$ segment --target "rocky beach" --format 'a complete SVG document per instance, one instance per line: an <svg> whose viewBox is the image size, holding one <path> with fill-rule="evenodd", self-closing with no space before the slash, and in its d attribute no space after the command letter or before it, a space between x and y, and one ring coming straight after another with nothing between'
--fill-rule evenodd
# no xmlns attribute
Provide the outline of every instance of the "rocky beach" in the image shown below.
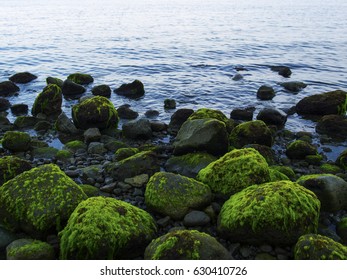
<svg viewBox="0 0 347 280"><path fill-rule="evenodd" d="M146 99L146 85L137 79L114 88L106 84L100 84L90 73L73 73L64 78L35 76L35 73L21 72L9 76L8 80L0 81L0 154L0 259L217 259L261 260L347 259L347 150L341 150L333 161L328 154L334 152L324 144L345 143L347 135L347 92L342 90L321 91L299 99L294 106L285 110L274 107L257 108L246 103L241 107L230 108L229 116L215 108L192 109L189 104L181 105L172 98L165 99L161 108L153 108L140 115L128 103L116 107L109 97L119 96L133 103ZM276 65L268 68L287 80L279 85L294 96L308 85L291 79L292 71L288 66ZM286 126L287 119L294 113L315 123L315 133L304 131L290 131ZM32 106L16 102L16 97L27 93L35 79L45 80L46 84L37 94ZM251 97L258 102L265 102L275 97L277 90L266 84L261 84ZM74 100L70 115L62 109L63 100ZM160 113L163 107L170 115L170 121L162 120ZM243 79L240 70L234 80Z"/></svg>

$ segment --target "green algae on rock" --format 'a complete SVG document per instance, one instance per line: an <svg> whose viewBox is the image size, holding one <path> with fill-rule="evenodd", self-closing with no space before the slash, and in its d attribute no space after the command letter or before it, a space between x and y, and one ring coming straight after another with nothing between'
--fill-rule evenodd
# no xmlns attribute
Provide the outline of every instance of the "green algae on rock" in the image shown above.
<svg viewBox="0 0 347 280"><path fill-rule="evenodd" d="M152 241L146 248L144 258L152 260L226 260L231 258L231 257L227 249L220 244L215 238L205 233L194 230L179 230L170 232Z"/></svg>
<svg viewBox="0 0 347 280"><path fill-rule="evenodd" d="M200 108L191 115L190 115L188 119L191 120L198 119L202 119L211 118L216 119L224 123L226 127L228 132L229 132L233 129L234 125L234 121L230 119L229 119L219 110L204 108Z"/></svg>
<svg viewBox="0 0 347 280"><path fill-rule="evenodd" d="M189 209L200 209L208 205L211 201L212 197L210 188L206 185L191 178L185 177L180 175L167 172L157 172L152 176L147 184L145 194L145 202L148 208L177 220L182 219L189 211Z"/></svg>
<svg viewBox="0 0 347 280"><path fill-rule="evenodd" d="M343 244L346 245L347 245L347 217L344 217L338 222L336 227L336 231L338 235L341 239Z"/></svg>
<svg viewBox="0 0 347 280"><path fill-rule="evenodd" d="M54 248L49 244L45 242L38 240L30 239L26 239L18 239L9 244L6 248L6 252L7 260L55 260L55 255Z"/></svg>
<svg viewBox="0 0 347 280"><path fill-rule="evenodd" d="M313 155L317 155L318 153L317 148L311 144L305 141L301 140L296 140L288 145L286 149L286 155L291 159L297 159L299 160L304 159L308 156Z"/></svg>
<svg viewBox="0 0 347 280"><path fill-rule="evenodd" d="M231 132L229 137L230 145L238 149L243 147L248 144L258 144L267 146L271 147L273 144L273 139L271 131L268 127L263 121L259 120L253 120L255 121L250 121L242 123L236 126Z"/></svg>
<svg viewBox="0 0 347 280"><path fill-rule="evenodd" d="M134 148L128 147L130 148L119 148L115 153L114 158L116 161L120 161L130 157L134 155L139 152L139 150L138 148Z"/></svg>
<svg viewBox="0 0 347 280"><path fill-rule="evenodd" d="M31 169L32 167L30 162L14 156L5 156L0 158L0 186L4 183L22 173Z"/></svg>
<svg viewBox="0 0 347 280"><path fill-rule="evenodd" d="M334 212L347 209L347 182L341 178L337 176L330 174L312 174L301 176L297 181L297 183L310 190L316 194L321 203L321 209L325 211Z"/></svg>
<svg viewBox="0 0 347 280"><path fill-rule="evenodd" d="M64 145L63 149L69 151L73 153L79 150L80 149L86 150L87 149L87 145L83 142L79 140L74 140L69 142Z"/></svg>
<svg viewBox="0 0 347 280"><path fill-rule="evenodd" d="M113 198L99 197L92 197L80 203L72 213L66 226L59 234L60 240L60 259L125 259L138 256L143 253L144 249L155 236L157 231L156 223L150 214L145 211L130 204Z"/></svg>
<svg viewBox="0 0 347 280"><path fill-rule="evenodd" d="M339 243L328 237L317 234L307 234L300 237L294 248L294 258L297 260L347 260L347 247Z"/></svg>
<svg viewBox="0 0 347 280"><path fill-rule="evenodd" d="M31 138L29 134L25 132L13 131L7 131L4 135L2 140L2 144L4 148L9 150L13 152L24 152L28 150L29 150L31 142Z"/></svg>
<svg viewBox="0 0 347 280"><path fill-rule="evenodd" d="M240 191L245 188L251 185L264 183L270 181L269 167L265 159L261 156L259 152L252 148L247 148L243 149L236 149L224 155L224 156L213 162L199 172L196 179L210 186L212 192L229 196Z"/></svg>
<svg viewBox="0 0 347 280"><path fill-rule="evenodd" d="M8 181L0 187L0 221L8 228L12 230L21 230L35 237L41 237L51 232L60 231L77 205L87 197L79 186L54 164L47 164L24 172L18 175L14 178Z"/></svg>
<svg viewBox="0 0 347 280"><path fill-rule="evenodd" d="M67 79L72 81L77 84L84 85L86 85L92 83L94 80L92 76L88 74L80 73L73 73L68 76Z"/></svg>
<svg viewBox="0 0 347 280"><path fill-rule="evenodd" d="M301 235L309 233L317 233L318 221L320 209L320 203L315 194L309 190L297 184L290 181L276 181L248 187L241 191L231 196L229 200L224 203L218 218L217 228L220 235L234 242L241 242L255 244L293 245Z"/></svg>
<svg viewBox="0 0 347 280"><path fill-rule="evenodd" d="M79 185L85 194L89 197L93 197L98 196L99 192L99 189L98 188L91 185L85 184L81 184L83 185Z"/></svg>
<svg viewBox="0 0 347 280"><path fill-rule="evenodd" d="M72 118L74 123L76 127L81 129L96 128L103 129L113 127L117 127L119 119L117 111L111 101L106 98L102 96L95 96L90 98L86 99L80 103L72 107Z"/></svg>
<svg viewBox="0 0 347 280"><path fill-rule="evenodd" d="M270 181L272 182L284 180L290 180L285 174L274 168L270 167L269 166L270 177Z"/></svg>
<svg viewBox="0 0 347 280"><path fill-rule="evenodd" d="M56 116L56 117L61 113L62 109L61 110L62 100L62 91L60 87L54 84L49 84L51 85L46 86L43 90L36 98L32 108L32 115L35 116L41 113L45 114L47 116Z"/></svg>

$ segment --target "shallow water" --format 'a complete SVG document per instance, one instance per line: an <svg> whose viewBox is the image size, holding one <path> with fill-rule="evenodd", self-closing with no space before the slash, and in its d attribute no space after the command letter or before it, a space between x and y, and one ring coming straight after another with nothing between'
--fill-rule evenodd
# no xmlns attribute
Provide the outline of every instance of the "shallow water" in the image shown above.
<svg viewBox="0 0 347 280"><path fill-rule="evenodd" d="M234 107L256 106L257 111L267 105L283 109L291 108L302 98L308 95L339 89L347 90L347 23L346 19L347 3L343 0L322 1L318 0L305 1L249 0L238 1L226 0L213 1L157 0L107 0L91 1L71 0L51 1L35 0L31 1L19 0L10 1L0 0L0 82L17 72L28 71L39 76L36 81L22 86L19 96L9 98L12 104L25 103L31 106L38 93L43 89L47 75L65 79L70 73L83 72L91 74L96 80L92 86L106 83L113 89L138 78L144 83L146 94L142 99L134 101L113 94L111 98L116 107L128 102L142 117L147 109L155 109L160 111L159 119L168 122L173 112L164 110L163 105L164 98L174 98L177 102L177 108L196 108L206 107L220 109L228 116ZM289 117L286 127L293 131L314 131L315 123L294 115ZM309 85L297 95L284 91L278 83L290 80L303 81ZM263 84L272 85L276 91L276 97L271 101L261 101L256 99L256 91ZM270 65L285 65L291 67L293 75L287 79L270 70ZM72 105L77 102L64 100L63 109L70 116ZM236 82L231 78L239 72L244 78ZM241 66L245 71L236 71Z"/></svg>

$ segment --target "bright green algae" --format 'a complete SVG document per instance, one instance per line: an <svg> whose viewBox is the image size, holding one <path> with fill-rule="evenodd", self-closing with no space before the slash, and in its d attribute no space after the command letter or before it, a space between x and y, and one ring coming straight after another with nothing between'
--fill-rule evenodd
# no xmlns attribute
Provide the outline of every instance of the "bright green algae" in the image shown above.
<svg viewBox="0 0 347 280"><path fill-rule="evenodd" d="M137 253L139 249L143 249L155 236L157 228L154 220L151 215L145 211L130 204L113 198L97 197L92 197L79 204L71 215L67 225L59 234L60 240L60 259L123 259Z"/></svg>

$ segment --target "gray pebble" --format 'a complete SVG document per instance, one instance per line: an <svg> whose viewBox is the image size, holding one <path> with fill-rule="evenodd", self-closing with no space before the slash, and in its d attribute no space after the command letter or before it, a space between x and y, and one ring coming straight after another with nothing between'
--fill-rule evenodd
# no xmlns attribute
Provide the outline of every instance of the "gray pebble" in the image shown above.
<svg viewBox="0 0 347 280"><path fill-rule="evenodd" d="M210 218L207 214L201 211L191 211L191 212L187 214L184 218L183 223L185 226L190 227L203 226L209 224L211 219Z"/></svg>
<svg viewBox="0 0 347 280"><path fill-rule="evenodd" d="M263 244L265 245L261 245L259 248L262 252L266 253L270 253L273 249L271 245Z"/></svg>

